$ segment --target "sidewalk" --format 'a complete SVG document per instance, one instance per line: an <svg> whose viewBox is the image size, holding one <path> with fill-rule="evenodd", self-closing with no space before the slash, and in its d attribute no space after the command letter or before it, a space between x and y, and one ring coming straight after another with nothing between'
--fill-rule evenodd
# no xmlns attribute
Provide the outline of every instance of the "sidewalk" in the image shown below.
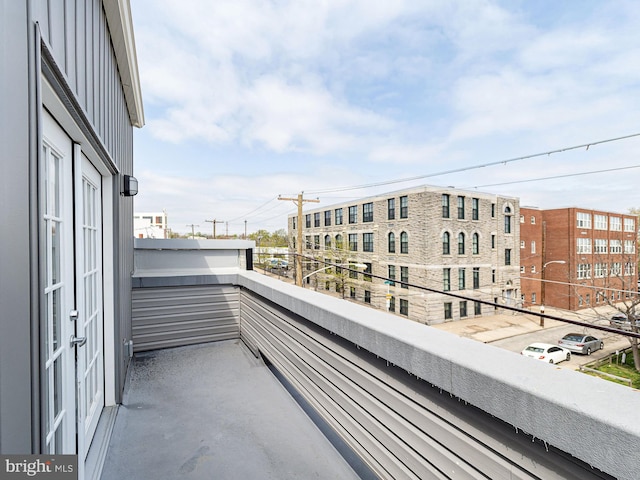
<svg viewBox="0 0 640 480"><path fill-rule="evenodd" d="M532 315L514 313L515 314L498 314L491 316L487 316L432 325L432 327L485 343L489 343L506 338L542 330L548 330L560 326L567 325L563 322L549 319L545 319L545 327L540 327L540 317Z"/></svg>

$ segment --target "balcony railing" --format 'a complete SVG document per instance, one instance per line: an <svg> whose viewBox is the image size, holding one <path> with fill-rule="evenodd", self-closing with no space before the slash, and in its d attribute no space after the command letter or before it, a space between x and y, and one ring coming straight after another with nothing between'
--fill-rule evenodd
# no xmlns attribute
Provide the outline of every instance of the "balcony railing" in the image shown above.
<svg viewBox="0 0 640 480"><path fill-rule="evenodd" d="M136 268L133 293L134 349L138 351L238 337L257 356L266 358L352 450L381 478L496 478L543 479L638 478L636 452L640 451L640 425L637 421L637 391L566 369L562 369L360 305L303 289L245 269L245 251L252 243L173 243L162 240L149 240L136 244Z"/></svg>

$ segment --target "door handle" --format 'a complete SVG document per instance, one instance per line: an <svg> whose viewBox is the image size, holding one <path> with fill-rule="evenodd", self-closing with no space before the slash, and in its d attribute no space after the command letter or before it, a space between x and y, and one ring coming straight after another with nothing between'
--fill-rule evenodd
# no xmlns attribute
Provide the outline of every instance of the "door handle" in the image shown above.
<svg viewBox="0 0 640 480"><path fill-rule="evenodd" d="M85 337L75 337L73 334L70 339L70 347L78 346L79 347L83 346L86 344L87 338Z"/></svg>

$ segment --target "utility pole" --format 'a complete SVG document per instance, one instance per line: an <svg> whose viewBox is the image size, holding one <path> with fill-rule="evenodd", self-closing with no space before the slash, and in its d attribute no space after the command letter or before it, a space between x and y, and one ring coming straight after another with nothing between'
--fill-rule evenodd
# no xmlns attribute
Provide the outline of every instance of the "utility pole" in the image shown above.
<svg viewBox="0 0 640 480"><path fill-rule="evenodd" d="M245 226L244 231L244 238L246 241L247 237L247 220L245 220L244 223Z"/></svg>
<svg viewBox="0 0 640 480"><path fill-rule="evenodd" d="M293 201L297 206L297 229L296 260L295 264L296 268L296 285L302 287L302 239L303 203L308 202L319 203L320 199L303 199L303 192L298 194L297 198L286 198L279 196L278 200Z"/></svg>
<svg viewBox="0 0 640 480"><path fill-rule="evenodd" d="M217 238L216 237L216 223L219 223L223 221L219 221L216 219L212 219L214 220L205 220L206 223L212 223L213 225L213 239Z"/></svg>
<svg viewBox="0 0 640 480"><path fill-rule="evenodd" d="M196 238L195 237L195 232L194 230L197 225L199 228L199 225L189 224L185 225L188 227L191 227L192 231L192 239Z"/></svg>

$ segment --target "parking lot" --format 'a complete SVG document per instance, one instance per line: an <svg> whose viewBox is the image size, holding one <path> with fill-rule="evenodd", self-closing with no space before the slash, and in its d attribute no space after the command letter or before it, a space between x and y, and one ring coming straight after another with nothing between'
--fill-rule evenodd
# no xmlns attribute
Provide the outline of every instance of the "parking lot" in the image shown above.
<svg viewBox="0 0 640 480"><path fill-rule="evenodd" d="M554 320L545 319L545 326L541 328L539 317L532 315L522 314L503 313L488 317L484 317L445 323L432 326L439 329L519 353L528 345L536 342L547 343L556 345L559 339L569 333L583 333L591 335L603 340L605 349L593 352L590 356L572 353L571 360L560 363L559 366L574 369L621 350L629 346L629 341L624 336L602 331L592 328L578 326ZM608 326L608 322L594 320L595 314L591 312L581 313L558 311L551 311L547 308L547 313L555 316L597 323Z"/></svg>

